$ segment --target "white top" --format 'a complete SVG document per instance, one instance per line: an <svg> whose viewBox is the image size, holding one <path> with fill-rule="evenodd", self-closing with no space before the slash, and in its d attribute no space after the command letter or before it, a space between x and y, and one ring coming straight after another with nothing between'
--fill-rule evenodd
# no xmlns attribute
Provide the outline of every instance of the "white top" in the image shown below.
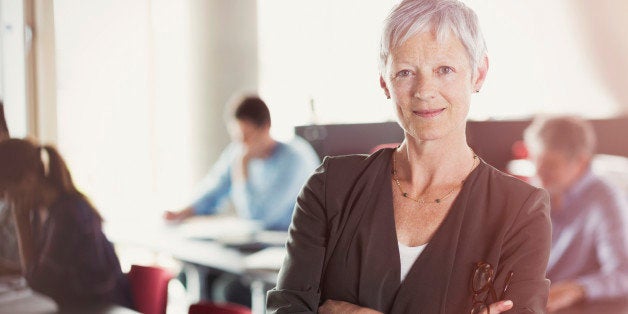
<svg viewBox="0 0 628 314"><path fill-rule="evenodd" d="M403 281L414 263L424 249L426 247L427 243L419 246L411 247L405 245L399 242L398 242L401 265L400 271L401 277L401 281Z"/></svg>

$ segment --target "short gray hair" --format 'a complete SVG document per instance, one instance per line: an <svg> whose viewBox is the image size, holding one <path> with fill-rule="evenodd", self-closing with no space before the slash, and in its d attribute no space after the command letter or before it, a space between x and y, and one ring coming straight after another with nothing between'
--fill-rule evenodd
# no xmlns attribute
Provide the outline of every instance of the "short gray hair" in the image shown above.
<svg viewBox="0 0 628 314"><path fill-rule="evenodd" d="M570 158L583 154L590 157L595 153L596 143L597 142L594 130L590 122L579 117L575 116L538 116L524 132L524 138L526 145L531 151L546 150L558 151Z"/></svg>
<svg viewBox="0 0 628 314"><path fill-rule="evenodd" d="M387 61L391 51L401 45L411 37L421 32L434 31L439 41L447 35L449 30L453 31L466 49L472 70L475 75L482 58L486 55L487 49L479 24L477 16L474 11L458 0L404 0L393 9L385 21L380 46L380 74L384 75Z"/></svg>

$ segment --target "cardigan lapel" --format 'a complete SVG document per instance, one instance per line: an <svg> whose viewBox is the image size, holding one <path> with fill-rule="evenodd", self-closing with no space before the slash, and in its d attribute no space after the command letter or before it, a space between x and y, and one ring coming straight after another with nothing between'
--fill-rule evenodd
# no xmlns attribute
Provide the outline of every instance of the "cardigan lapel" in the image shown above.
<svg viewBox="0 0 628 314"><path fill-rule="evenodd" d="M333 220L327 250L323 282L329 286L322 291L334 291L335 296L354 303L367 305L372 308L384 311L390 307L399 286L399 259L397 246L389 245L396 241L392 211L392 194L390 180L390 158L392 150L385 150L369 157L369 164L354 183L341 203L337 205L342 207L337 216L330 218ZM359 279L355 281L356 287L344 287L351 282L338 282L338 278L342 278L348 274L356 275ZM322 298L326 298L325 293Z"/></svg>
<svg viewBox="0 0 628 314"><path fill-rule="evenodd" d="M456 255L460 239L460 232L468 209L468 203L474 181L477 179L479 171L483 164L483 162L470 174L453 204L451 209L423 251L419 256L411 268L405 279L401 284L389 313L444 313L449 285L452 279L451 275L456 261ZM397 247L399 243L389 243Z"/></svg>
<svg viewBox="0 0 628 314"><path fill-rule="evenodd" d="M363 219L363 230L368 230L369 234L364 236L367 242L363 257L374 256L378 258L363 258L359 282L360 288L360 301L378 297L380 309L390 309L400 286L400 260L396 234L392 203L391 166L390 161L393 151L391 148L385 159L385 166L380 168L375 181L379 189L370 191L371 195L370 201L365 208L370 208L367 219Z"/></svg>

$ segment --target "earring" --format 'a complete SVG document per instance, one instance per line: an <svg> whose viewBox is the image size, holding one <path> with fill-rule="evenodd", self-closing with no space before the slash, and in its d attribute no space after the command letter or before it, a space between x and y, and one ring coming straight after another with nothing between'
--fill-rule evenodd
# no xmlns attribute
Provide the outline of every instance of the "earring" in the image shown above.
<svg viewBox="0 0 628 314"><path fill-rule="evenodd" d="M386 95L387 99L391 99L390 95Z"/></svg>
<svg viewBox="0 0 628 314"><path fill-rule="evenodd" d="M481 91L478 89L477 89L473 92L478 93Z"/></svg>

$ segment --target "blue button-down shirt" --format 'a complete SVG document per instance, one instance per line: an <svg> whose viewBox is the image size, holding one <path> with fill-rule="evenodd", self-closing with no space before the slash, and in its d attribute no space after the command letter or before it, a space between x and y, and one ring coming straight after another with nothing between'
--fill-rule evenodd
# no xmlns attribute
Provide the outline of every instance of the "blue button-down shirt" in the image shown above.
<svg viewBox="0 0 628 314"><path fill-rule="evenodd" d="M553 230L552 245L547 274L548 278L554 283L566 280L573 280L581 284L585 289L587 298L591 300L614 297L628 296L628 209L624 196L619 191L597 177L590 170L573 185L564 196L562 208L552 210L551 214Z"/></svg>
<svg viewBox="0 0 628 314"><path fill-rule="evenodd" d="M245 182L235 183L231 181L231 173L234 162L242 153L243 146L238 143L232 143L223 152L202 183L204 193L193 205L196 214L213 214L220 210L227 199L231 199L238 215L243 218L259 221L266 230L288 230L297 196L305 182L319 164L319 158L309 144L299 137L288 143L278 142L271 155L264 159L251 159L248 164L248 177Z"/></svg>

